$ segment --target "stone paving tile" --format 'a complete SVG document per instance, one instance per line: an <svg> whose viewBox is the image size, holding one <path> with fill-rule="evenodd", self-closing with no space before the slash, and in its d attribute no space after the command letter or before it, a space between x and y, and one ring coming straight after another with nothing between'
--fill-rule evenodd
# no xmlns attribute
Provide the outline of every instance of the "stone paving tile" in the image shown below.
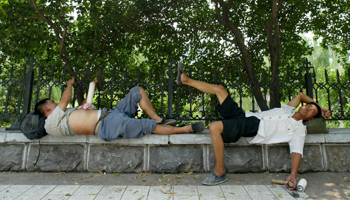
<svg viewBox="0 0 350 200"><path fill-rule="evenodd" d="M249 194L259 194L257 195L266 194L272 194L270 190L264 185L244 185L243 187L246 189Z"/></svg>
<svg viewBox="0 0 350 200"><path fill-rule="evenodd" d="M252 199L253 200L277 200L278 198L271 193L272 194L259 194L261 195L257 194L250 194L250 195Z"/></svg>
<svg viewBox="0 0 350 200"><path fill-rule="evenodd" d="M222 185L221 188L223 190L225 198L228 199L239 199L250 200L252 199L246 190L242 185Z"/></svg>
<svg viewBox="0 0 350 200"><path fill-rule="evenodd" d="M32 187L24 193L21 195L32 196L44 196L54 189L57 186L55 185L35 185Z"/></svg>
<svg viewBox="0 0 350 200"><path fill-rule="evenodd" d="M18 200L40 200L45 197L48 193L56 187L56 185L34 185L34 186L30 188L30 189L23 193L17 198L15 199Z"/></svg>
<svg viewBox="0 0 350 200"><path fill-rule="evenodd" d="M287 191L280 186L272 185L268 186L267 186L270 191L277 197L278 197L279 200L294 200L295 198L290 195Z"/></svg>
<svg viewBox="0 0 350 200"><path fill-rule="evenodd" d="M220 187L221 186L197 186L198 191L200 199L203 200L221 199L225 199L224 195Z"/></svg>
<svg viewBox="0 0 350 200"><path fill-rule="evenodd" d="M172 200L174 195L174 186L151 186L150 191L148 196L148 200Z"/></svg>
<svg viewBox="0 0 350 200"><path fill-rule="evenodd" d="M7 185L0 185L0 192L5 189L11 186Z"/></svg>
<svg viewBox="0 0 350 200"><path fill-rule="evenodd" d="M102 185L81 185L72 195L69 199L70 200L94 200L97 196L98 194L104 186Z"/></svg>
<svg viewBox="0 0 350 200"><path fill-rule="evenodd" d="M12 185L0 191L0 199L5 200L11 200L16 198L17 197L18 197L28 190L32 187L34 186L32 185Z"/></svg>
<svg viewBox="0 0 350 200"><path fill-rule="evenodd" d="M78 185L58 185L46 195L45 196L42 200L65 200L69 199L72 195L80 186Z"/></svg>
<svg viewBox="0 0 350 200"><path fill-rule="evenodd" d="M174 200L199 200L201 199L197 196L174 196Z"/></svg>
<svg viewBox="0 0 350 200"><path fill-rule="evenodd" d="M198 191L196 186L187 186L181 185L183 186L175 186L174 189L174 196L186 196L184 197L191 196L197 196L198 198Z"/></svg>
<svg viewBox="0 0 350 200"><path fill-rule="evenodd" d="M169 194L171 195L175 194L174 193L173 187L175 186L151 186L149 194L149 196L168 196Z"/></svg>
<svg viewBox="0 0 350 200"><path fill-rule="evenodd" d="M121 199L122 200L147 200L147 195L133 195L127 196L129 195L123 195Z"/></svg>
<svg viewBox="0 0 350 200"><path fill-rule="evenodd" d="M135 195L142 196L148 196L150 188L150 186L128 186L125 191L123 196L137 196Z"/></svg>
<svg viewBox="0 0 350 200"><path fill-rule="evenodd" d="M47 195L40 200L67 200L71 197L70 196L58 194L52 195L49 194Z"/></svg>
<svg viewBox="0 0 350 200"><path fill-rule="evenodd" d="M234 199L251 200L264 200L268 199L285 200L308 199L308 194L299 192L300 198L293 198L281 185L231 185L209 186L187 186L183 185L167 186L127 186L109 185L105 186L101 185L9 185L0 185L0 199L3 200L34 200L38 199L43 200L107 200L230 200Z"/></svg>
<svg viewBox="0 0 350 200"><path fill-rule="evenodd" d="M127 187L128 186L104 186L102 190L100 191L98 195L95 199L96 200L107 200L105 199L112 200L120 200L125 191Z"/></svg>
<svg viewBox="0 0 350 200"><path fill-rule="evenodd" d="M147 200L173 200L173 195L169 195L165 196L164 195L162 196L148 196Z"/></svg>

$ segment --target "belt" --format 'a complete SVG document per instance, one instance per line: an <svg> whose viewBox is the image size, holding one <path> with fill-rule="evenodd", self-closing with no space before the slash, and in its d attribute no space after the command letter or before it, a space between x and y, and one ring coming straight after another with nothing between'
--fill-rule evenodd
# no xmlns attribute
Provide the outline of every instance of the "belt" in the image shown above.
<svg viewBox="0 0 350 200"><path fill-rule="evenodd" d="M108 110L104 110L101 114L101 115L96 124L93 132L94 133L92 134L97 136L98 134L98 129L101 123L102 119L108 115L109 114Z"/></svg>
<svg viewBox="0 0 350 200"><path fill-rule="evenodd" d="M98 129L101 123L101 120L100 120L96 123L95 128L93 134L94 135L96 135L97 137L98 133Z"/></svg>

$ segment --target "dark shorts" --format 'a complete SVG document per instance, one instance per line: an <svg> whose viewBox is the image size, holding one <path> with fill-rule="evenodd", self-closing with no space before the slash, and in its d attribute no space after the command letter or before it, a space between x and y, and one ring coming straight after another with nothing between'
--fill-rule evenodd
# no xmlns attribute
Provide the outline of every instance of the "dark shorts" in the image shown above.
<svg viewBox="0 0 350 200"><path fill-rule="evenodd" d="M245 117L245 112L239 107L237 103L233 101L229 94L228 96L221 105L217 106L217 110L221 115L225 119L221 120L224 128L222 136L225 143L233 143L238 141L242 137L254 137L257 133L260 121L257 117Z"/></svg>

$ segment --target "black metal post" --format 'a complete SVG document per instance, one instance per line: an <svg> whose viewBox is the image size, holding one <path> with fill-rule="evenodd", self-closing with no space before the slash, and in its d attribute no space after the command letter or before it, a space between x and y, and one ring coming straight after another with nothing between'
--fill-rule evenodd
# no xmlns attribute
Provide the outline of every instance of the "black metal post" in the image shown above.
<svg viewBox="0 0 350 200"><path fill-rule="evenodd" d="M27 71L25 85L24 105L23 108L22 118L27 115L30 111L32 95L33 85L34 75L33 66L31 62L30 67L31 68Z"/></svg>
<svg viewBox="0 0 350 200"><path fill-rule="evenodd" d="M308 65L311 64L307 59L306 57L305 63L306 73L304 77L305 79L305 84L306 92L309 97L313 98L313 86L311 74L309 71L309 68L313 68Z"/></svg>
<svg viewBox="0 0 350 200"><path fill-rule="evenodd" d="M30 113L31 102L32 98L33 85L34 79L34 71L33 69L36 61L34 57L33 57L29 59L29 70L27 71L25 83L25 89L24 104L23 109L22 118L28 114Z"/></svg>
<svg viewBox="0 0 350 200"><path fill-rule="evenodd" d="M172 110L173 98L173 81L174 75L172 71L175 67L174 65L173 67L173 62L170 62L168 66L169 70L168 68L168 77L169 75L168 84L168 110L167 117L168 119L172 119L172 114L173 108ZM182 63L179 63L179 65L181 64L182 66Z"/></svg>
<svg viewBox="0 0 350 200"><path fill-rule="evenodd" d="M25 88L24 101L23 110L20 121L16 121L8 128L5 129L10 130L19 130L20 128L20 122L23 117L30 113L31 103L33 87L34 77L34 73L33 68L35 64L35 60L33 57L29 59L29 64L25 64L28 65L29 65L29 69L26 74L25 83Z"/></svg>

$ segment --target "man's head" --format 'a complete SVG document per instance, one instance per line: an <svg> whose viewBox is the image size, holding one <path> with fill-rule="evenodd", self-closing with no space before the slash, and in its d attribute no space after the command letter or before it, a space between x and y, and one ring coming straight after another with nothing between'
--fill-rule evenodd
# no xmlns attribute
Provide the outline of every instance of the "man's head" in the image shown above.
<svg viewBox="0 0 350 200"><path fill-rule="evenodd" d="M57 107L58 104L53 101L49 99L44 99L40 101L35 105L35 113L40 115L43 116L48 117L48 116L52 111L53 110Z"/></svg>
<svg viewBox="0 0 350 200"><path fill-rule="evenodd" d="M320 117L322 113L320 106L317 103L311 102L309 103L308 103L299 108L299 112L303 119L304 120L310 120L314 118Z"/></svg>

